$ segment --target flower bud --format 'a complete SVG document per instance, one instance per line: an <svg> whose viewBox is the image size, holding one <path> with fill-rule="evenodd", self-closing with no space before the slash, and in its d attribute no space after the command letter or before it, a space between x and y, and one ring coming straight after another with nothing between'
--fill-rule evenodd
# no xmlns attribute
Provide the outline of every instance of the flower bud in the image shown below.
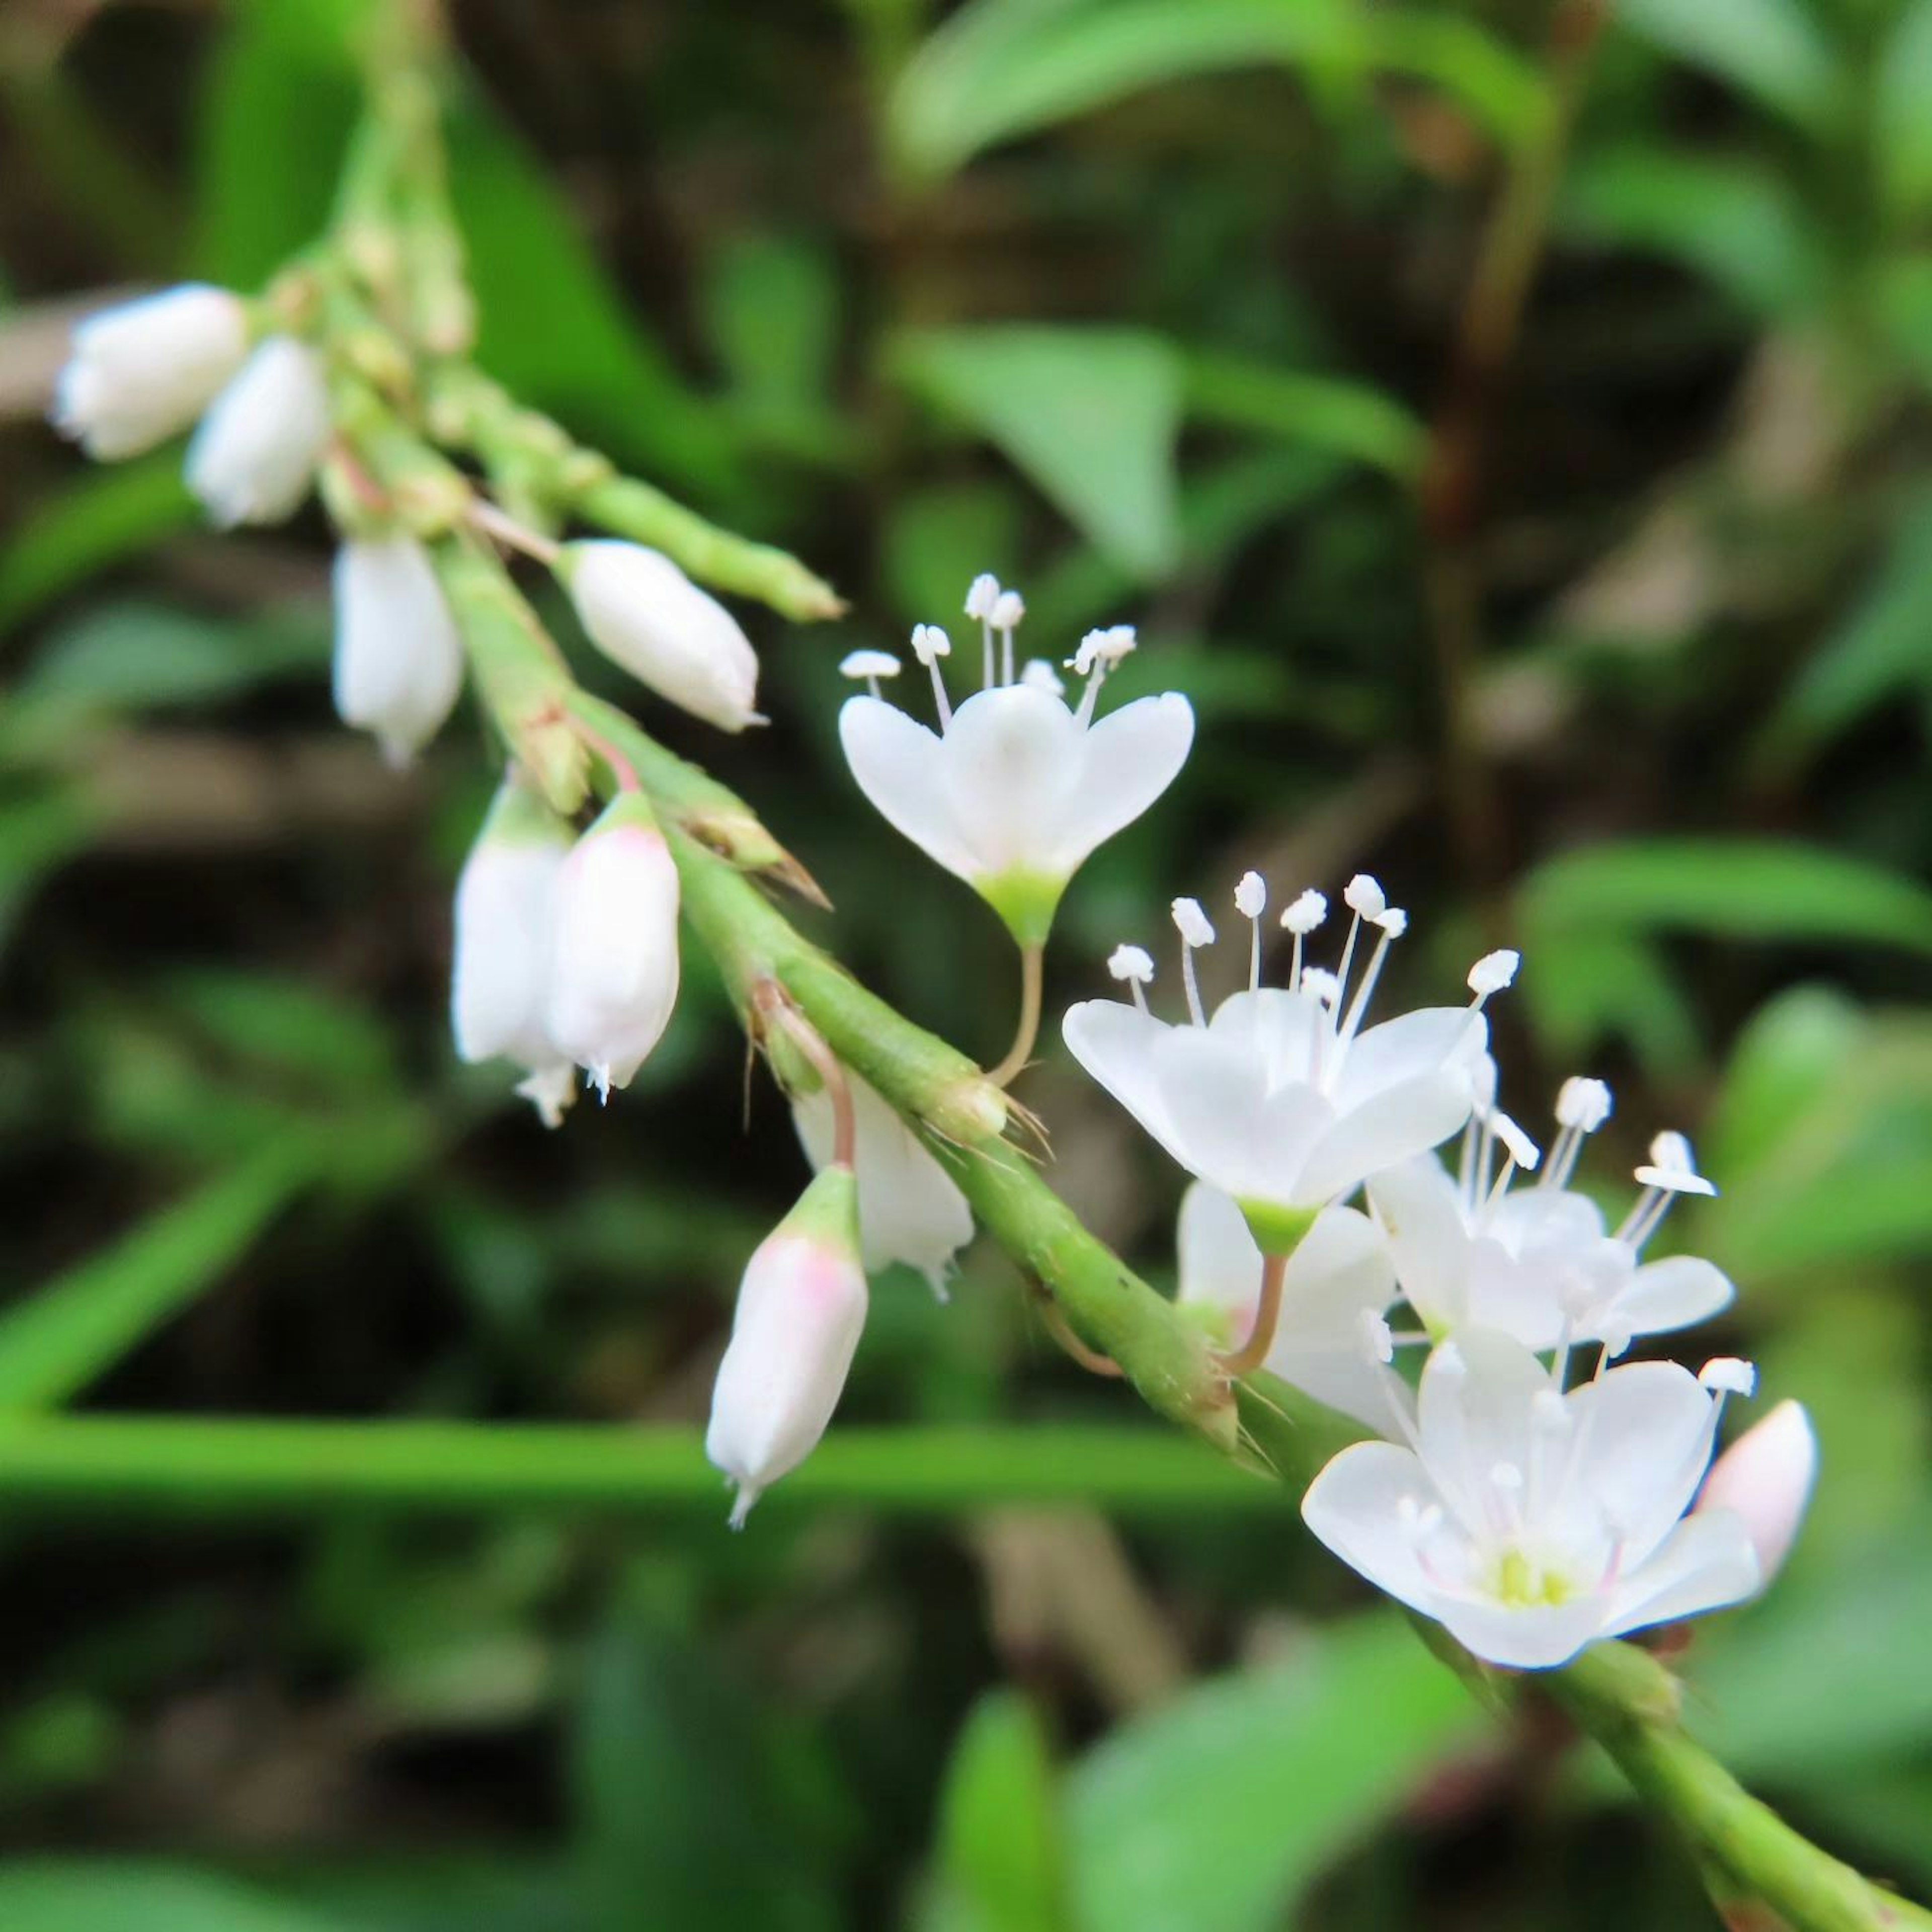
<svg viewBox="0 0 1932 1932"><path fill-rule="evenodd" d="M1817 1469L1817 1444L1808 1414L1801 1403L1789 1400L1780 1403L1720 1454L1709 1472L1694 1508L1699 1511L1715 1508L1732 1511L1743 1520L1758 1558L1762 1585L1767 1585L1784 1564L1796 1537L1808 1505Z"/></svg>
<svg viewBox="0 0 1932 1932"><path fill-rule="evenodd" d="M330 432L330 407L322 360L314 350L287 336L272 336L261 344L214 401L190 443L185 472L188 486L218 527L278 522L293 513L309 490Z"/></svg>
<svg viewBox="0 0 1932 1932"><path fill-rule="evenodd" d="M693 584L668 556L640 544L606 539L566 545L556 568L592 643L611 659L670 701L724 730L734 734L762 719L754 710L758 663L752 646L729 610Z"/></svg>
<svg viewBox="0 0 1932 1932"><path fill-rule="evenodd" d="M857 1188L852 1172L835 1166L817 1175L791 1211L754 1253L742 1277L730 1340L717 1376L706 1443L706 1456L737 1487L730 1524L738 1528L764 1490L799 1466L817 1444L836 1406L866 1319L868 1293L860 1256Z"/></svg>
<svg viewBox="0 0 1932 1932"><path fill-rule="evenodd" d="M397 534L345 542L338 550L334 575L336 625L332 684L336 707L344 723L373 732L391 765L405 765L448 717L460 689L464 660L460 638L425 549L413 536Z"/></svg>
<svg viewBox="0 0 1932 1932"><path fill-rule="evenodd" d="M140 454L188 426L240 367L249 347L248 312L240 297L206 284L184 284L154 296L112 308L82 321L74 332L71 357L61 374L51 413L56 427L98 460L112 460Z"/></svg>
<svg viewBox="0 0 1932 1932"><path fill-rule="evenodd" d="M563 864L556 888L545 1017L549 1036L561 1054L586 1070L607 1100L611 1087L626 1087L662 1034L675 1004L679 984L679 885L675 866L646 800L636 793L620 794L576 843Z"/></svg>
<svg viewBox="0 0 1932 1932"><path fill-rule="evenodd" d="M513 772L501 786L462 869L455 894L451 1019L458 1053L468 1064L502 1056L523 1066L530 1077L521 1087L550 1125L557 1125L574 1084L571 1060L553 1045L545 1024L546 997L558 882L573 846L572 831Z"/></svg>

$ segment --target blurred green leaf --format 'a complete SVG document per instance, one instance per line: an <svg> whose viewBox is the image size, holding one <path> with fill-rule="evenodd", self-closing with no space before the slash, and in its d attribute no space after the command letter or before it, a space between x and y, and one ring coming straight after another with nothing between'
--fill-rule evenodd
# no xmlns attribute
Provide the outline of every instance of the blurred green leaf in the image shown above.
<svg viewBox="0 0 1932 1932"><path fill-rule="evenodd" d="M1898 8L1879 63L1874 88L1874 130L1872 149L1891 195L1900 206L1914 209L1932 198L1932 0L1907 0Z"/></svg>
<svg viewBox="0 0 1932 1932"><path fill-rule="evenodd" d="M1578 158L1564 195L1564 226L1600 243L1663 254L1707 277L1754 313L1786 318L1812 308L1830 290L1830 259L1784 180L1755 160L1669 150L1646 142L1597 148Z"/></svg>
<svg viewBox="0 0 1932 1932"><path fill-rule="evenodd" d="M1180 78L1231 68L1308 62L1326 77L1387 70L1437 82L1504 140L1520 139L1534 122L1541 99L1537 79L1514 56L1474 23L1450 16L1395 9L1368 13L1336 0L1197 0L1182 8L1157 0L971 0L929 38L901 75L890 106L890 136L899 162L916 176L943 177L983 149Z"/></svg>
<svg viewBox="0 0 1932 1932"><path fill-rule="evenodd" d="M1548 935L1588 930L1684 931L1738 938L1857 942L1895 946L1932 956L1932 890L1832 850L1786 841L1665 838L1584 847L1545 862L1523 882L1518 908L1532 945Z"/></svg>
<svg viewBox="0 0 1932 1932"><path fill-rule="evenodd" d="M614 1932L614 1928L592 1920L573 1895L566 1868L549 1854L520 1856L516 1852L458 1853L412 1851L380 1862L349 1864L338 1857L312 1870L285 1870L278 1860L276 1881L278 1893L355 1932Z"/></svg>
<svg viewBox="0 0 1932 1932"><path fill-rule="evenodd" d="M1400 1614L1382 1610L1307 1637L1287 1664L1210 1682L1115 1732L1074 1768L1067 1784L1076 1889L1083 1923L1121 1932L1262 1932L1280 1923L1286 1907L1330 1862L1367 1834L1435 1762L1468 1732L1475 1710L1462 1683L1422 1647Z"/></svg>
<svg viewBox="0 0 1932 1932"><path fill-rule="evenodd" d="M184 1868L144 1862L46 1858L0 1862L0 1922L11 1932L352 1932L349 1923L326 1918L227 1879Z"/></svg>
<svg viewBox="0 0 1932 1932"><path fill-rule="evenodd" d="M1700 0L1688 6L1678 0L1623 0L1616 14L1624 26L1677 58L1700 68L1814 133L1826 132L1838 120L1847 101L1846 77L1840 58L1804 0Z"/></svg>
<svg viewBox="0 0 1932 1932"><path fill-rule="evenodd" d="M1534 954L1521 982L1528 1012L1546 1049L1552 1058L1579 1064L1609 1038L1626 1041L1654 1076L1678 1074L1702 1058L1702 1049L1693 1015L1677 981L1655 945L1628 932L1571 931L1553 926L1538 931Z"/></svg>
<svg viewBox="0 0 1932 1932"><path fill-rule="evenodd" d="M1172 346L1156 335L1124 328L995 325L908 332L895 343L891 364L901 380L930 403L1000 448L1098 547L1138 578L1158 578L1172 568L1178 551L1174 456L1183 391L1183 364Z"/></svg>
<svg viewBox="0 0 1932 1932"><path fill-rule="evenodd" d="M24 519L0 560L0 635L4 634L64 594L194 523L195 507L181 478L178 454L165 452L124 464L86 470L64 489L50 494Z"/></svg>
<svg viewBox="0 0 1932 1932"><path fill-rule="evenodd" d="M168 975L161 986L165 1001L204 1038L256 1072L296 1076L318 1094L349 1100L379 1096L400 1090L394 1050L387 1029L368 1009L308 982L254 970L205 966Z"/></svg>
<svg viewBox="0 0 1932 1932"><path fill-rule="evenodd" d="M971 1712L952 1756L942 1798L935 1893L923 1922L926 1932L1070 1932L1070 1922L1058 1798L1048 1743L1034 1708L1022 1694L1004 1690L984 1696Z"/></svg>
<svg viewBox="0 0 1932 1932"><path fill-rule="evenodd" d="M1406 480L1412 478L1420 464L1426 434L1421 424L1400 404L1366 384L1325 375L1286 370L1233 356L1196 352L1186 359L1186 397L1189 413L1197 419L1259 431L1295 444L1369 464Z"/></svg>
<svg viewBox="0 0 1932 1932"><path fill-rule="evenodd" d="M77 791L58 787L0 804L0 947L10 943L22 911L36 889L50 873L88 848L99 828L97 812Z"/></svg>

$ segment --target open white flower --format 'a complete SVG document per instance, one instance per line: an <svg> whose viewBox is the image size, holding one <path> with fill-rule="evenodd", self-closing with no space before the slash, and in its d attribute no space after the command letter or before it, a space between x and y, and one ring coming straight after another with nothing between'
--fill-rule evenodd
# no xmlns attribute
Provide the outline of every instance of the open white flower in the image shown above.
<svg viewBox="0 0 1932 1932"><path fill-rule="evenodd" d="M221 527L278 522L292 514L309 493L330 433L330 411L322 360L315 350L287 336L271 336L261 344L215 399L190 441L185 464L186 482L213 523Z"/></svg>
<svg viewBox="0 0 1932 1932"><path fill-rule="evenodd" d="M1287 1264L1280 1315L1263 1366L1317 1400L1379 1430L1388 1424L1387 1395L1381 1370L1366 1354L1361 1340L1364 1317L1382 1316L1396 1292L1393 1268L1382 1233L1366 1216L1352 1208L1335 1207L1321 1212ZM1180 1303L1206 1312L1215 1330L1213 1339L1223 1349L1238 1348L1252 1330L1264 1260L1241 1211L1230 1196L1197 1180L1183 1197L1177 1237Z"/></svg>
<svg viewBox="0 0 1932 1932"><path fill-rule="evenodd" d="M1336 974L1303 964L1303 940L1322 916L1318 895L1303 895L1282 917L1294 942L1288 988L1260 986L1258 946L1251 953L1250 986L1205 1015L1194 978L1192 952L1214 933L1195 901L1176 902L1190 1022L1170 1025L1148 1010L1138 974L1129 976L1134 1004L1100 1000L1075 1005L1064 1017L1063 1036L1077 1060L1184 1168L1234 1198L1266 1254L1290 1254L1320 1208L1352 1192L1368 1176L1434 1146L1463 1126L1474 1104L1475 1071L1486 1054L1484 1000L1514 975L1516 955L1490 955L1471 973L1472 1006L1420 1010L1366 1029L1362 1022L1390 944L1406 928L1406 915L1388 905L1375 880L1358 875L1346 896L1354 917ZM1376 947L1355 986L1350 974L1364 926L1376 928ZM1240 900L1260 918L1258 879L1242 886Z"/></svg>
<svg viewBox="0 0 1932 1932"><path fill-rule="evenodd" d="M1537 1149L1507 1116L1481 1106L1465 1133L1460 1176L1453 1179L1431 1154L1371 1177L1367 1190L1372 1210L1388 1228L1402 1292L1432 1335L1454 1333L1470 1325L1502 1330L1535 1351L1598 1342L1615 1358L1638 1336L1682 1329L1718 1312L1734 1299L1734 1286L1711 1262L1687 1255L1641 1264L1640 1251L1676 1192L1707 1190L1680 1136L1660 1136L1652 1153L1664 1159L1643 1170L1651 1182L1624 1226L1612 1236L1596 1202L1566 1186L1585 1138L1609 1114L1609 1090L1595 1081L1570 1080L1558 1099L1558 1139L1536 1186L1511 1187L1515 1175L1538 1166Z"/></svg>
<svg viewBox="0 0 1932 1932"><path fill-rule="evenodd" d="M405 765L447 720L460 691L464 659L460 637L424 544L405 532L375 538L350 538L339 547L334 566L335 633L332 682L335 707L345 723L372 732L392 766Z"/></svg>
<svg viewBox="0 0 1932 1932"><path fill-rule="evenodd" d="M1090 634L1073 662L1088 683L1074 708L1042 678L1014 675L1012 632L1022 614L1018 597L986 578L976 580L968 610L982 622L986 687L952 709L939 670L951 644L939 627L922 624L913 632L912 650L931 674L941 730L935 733L880 696L854 696L842 707L841 742L860 790L894 827L986 898L1024 947L1043 944L1066 884L1093 850L1144 812L1178 774L1192 744L1195 719L1187 699L1175 692L1142 698L1095 722L1095 704L1107 672L1135 646L1130 627Z"/></svg>
<svg viewBox="0 0 1932 1932"><path fill-rule="evenodd" d="M903 1262L919 1271L942 1300L955 1255L973 1238L974 1222L965 1196L895 1109L870 1084L848 1068L846 1076L854 1106L860 1236L864 1266L869 1274ZM835 1150L835 1117L830 1095L823 1088L793 1100L794 1120L802 1145L815 1168L828 1166Z"/></svg>
<svg viewBox="0 0 1932 1932"><path fill-rule="evenodd" d="M1796 1401L1781 1402L1719 1456L1699 1493L1695 1510L1728 1510L1744 1520L1758 1558L1763 1583L1767 1586L1786 1561L1807 1511L1817 1472L1819 1448L1807 1410Z"/></svg>
<svg viewBox="0 0 1932 1932"><path fill-rule="evenodd" d="M1647 1362L1613 1369L1565 1395L1536 1356L1509 1337L1474 1330L1435 1349L1424 1372L1410 1442L1364 1442L1343 1450L1322 1471L1303 1502L1303 1516L1314 1534L1341 1558L1398 1600L1441 1623L1473 1654L1496 1664L1529 1670L1562 1665L1591 1642L1738 1603L1758 1587L1760 1566L1744 1520L1724 1508L1685 1515L1708 1462L1720 1400L1678 1365Z"/></svg>
<svg viewBox="0 0 1932 1932"><path fill-rule="evenodd" d="M188 426L238 369L248 352L250 326L246 305L237 295L218 287L190 283L106 310L85 319L74 331L71 358L61 373L51 416L56 428L98 460L115 460L141 453Z"/></svg>

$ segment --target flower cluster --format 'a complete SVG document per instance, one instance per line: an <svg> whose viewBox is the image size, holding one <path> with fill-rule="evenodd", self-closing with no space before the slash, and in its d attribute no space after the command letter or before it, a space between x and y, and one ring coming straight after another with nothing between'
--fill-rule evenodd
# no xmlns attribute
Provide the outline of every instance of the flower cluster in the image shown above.
<svg viewBox="0 0 1932 1932"><path fill-rule="evenodd" d="M1303 1515L1316 1535L1354 1568L1493 1664L1530 1670L1562 1664L1589 1642L1736 1603L1758 1589L1788 1549L1808 1493L1816 1454L1803 1412L1786 1404L1709 1468L1724 1397L1754 1391L1749 1365L1720 1357L1696 1375L1668 1361L1618 1362L1637 1338L1684 1328L1727 1306L1732 1286L1706 1260L1641 1258L1674 1199L1713 1192L1681 1135L1659 1135L1637 1172L1638 1198L1615 1231L1572 1181L1586 1141L1610 1116L1610 1091L1593 1079L1564 1084L1550 1158L1498 1106L1483 1005L1514 978L1516 954L1489 954L1468 974L1472 1002L1365 1024L1382 964L1408 922L1371 878L1357 876L1342 895L1351 920L1332 970L1304 956L1328 908L1319 892L1304 892L1280 916L1291 951L1286 986L1262 984L1264 882L1250 872L1234 896L1251 928L1247 986L1206 1011L1194 958L1216 935L1197 902L1175 902L1187 1020L1170 1025L1149 1010L1150 955L1126 945L1108 963L1132 1000L1084 1002L1066 1013L1063 1031L1074 1055L1194 1178L1178 1224L1180 1296L1226 1350L1232 1373L1261 1366L1378 1433L1335 1456L1308 1490ZM1413 1381L1396 1364L1413 1348L1423 1363ZM1433 1150L1460 1137L1454 1173Z"/></svg>

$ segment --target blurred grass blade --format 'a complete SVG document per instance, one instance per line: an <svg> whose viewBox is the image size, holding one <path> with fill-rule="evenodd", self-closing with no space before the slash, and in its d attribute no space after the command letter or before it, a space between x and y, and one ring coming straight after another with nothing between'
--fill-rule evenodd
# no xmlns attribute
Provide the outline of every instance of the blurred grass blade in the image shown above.
<svg viewBox="0 0 1932 1932"><path fill-rule="evenodd" d="M922 1932L1072 1932L1060 1805L1048 1742L1033 1706L1018 1692L1001 1690L985 1696L971 1712L952 1755L940 1801L940 1824L934 1893L921 1923Z"/></svg>
<svg viewBox="0 0 1932 1932"><path fill-rule="evenodd" d="M184 1868L134 1861L32 1858L0 1862L0 1924L9 1932L351 1932L350 1922L328 1918L228 1879Z"/></svg>
<svg viewBox="0 0 1932 1932"><path fill-rule="evenodd" d="M1841 116L1849 99L1846 72L1837 51L1823 36L1816 10L1798 0L1622 0L1615 16L1628 31L1639 34L1669 55L1704 70L1816 134L1829 130Z"/></svg>
<svg viewBox="0 0 1932 1932"><path fill-rule="evenodd" d="M148 1333L215 1282L314 1172L314 1156L305 1144L292 1140L270 1146L254 1159L154 1217L136 1232L0 1313L0 1412L56 1406L102 1372Z"/></svg>
<svg viewBox="0 0 1932 1932"><path fill-rule="evenodd" d="M1178 352L1160 336L1126 328L1001 325L908 332L892 345L894 372L914 392L1000 448L1097 547L1138 579L1156 579L1172 568L1179 554L1175 449L1180 418L1184 370Z"/></svg>
<svg viewBox="0 0 1932 1932"><path fill-rule="evenodd" d="M1384 1610L1300 1641L1287 1663L1215 1680L1113 1734L1077 1766L1067 1785L1076 1886L1082 1923L1120 1932L1264 1932L1282 1924L1287 1905L1336 1857L1366 1834L1478 1720L1467 1689L1423 1647L1400 1614Z"/></svg>
<svg viewBox="0 0 1932 1932"><path fill-rule="evenodd" d="M1666 838L1592 846L1564 854L1537 868L1522 886L1520 907L1530 947L1539 935L1600 928L1686 931L1738 938L1853 942L1892 945L1932 957L1932 891L1921 884L1827 849L1774 840Z"/></svg>
<svg viewBox="0 0 1932 1932"><path fill-rule="evenodd" d="M130 556L140 554L195 522L195 508L180 476L180 453L165 452L130 463L82 472L67 489L48 495L16 531L0 560L0 638L64 594Z"/></svg>
<svg viewBox="0 0 1932 1932"><path fill-rule="evenodd" d="M1306 62L1328 75L1395 71L1436 82L1498 138L1511 143L1528 133L1541 111L1540 85L1528 68L1472 22L1400 9L1372 15L1340 0L1196 0L1183 8L1160 0L973 0L930 38L902 74L890 106L890 135L896 160L914 177L940 178L986 148L1178 79L1245 67Z"/></svg>
<svg viewBox="0 0 1932 1932"><path fill-rule="evenodd" d="M1328 452L1380 468L1405 481L1414 478L1421 464L1426 434L1422 424L1399 404L1366 384L1325 375L1282 370L1246 358L1214 353L1195 353L1186 363L1186 400L1190 414L1196 419L1258 431L1294 445Z"/></svg>
<svg viewBox="0 0 1932 1932"><path fill-rule="evenodd" d="M1896 203L1906 210L1916 210L1932 200L1932 0L1908 0L1897 14L1880 62L1875 86L1874 156L1884 173L1886 187Z"/></svg>

